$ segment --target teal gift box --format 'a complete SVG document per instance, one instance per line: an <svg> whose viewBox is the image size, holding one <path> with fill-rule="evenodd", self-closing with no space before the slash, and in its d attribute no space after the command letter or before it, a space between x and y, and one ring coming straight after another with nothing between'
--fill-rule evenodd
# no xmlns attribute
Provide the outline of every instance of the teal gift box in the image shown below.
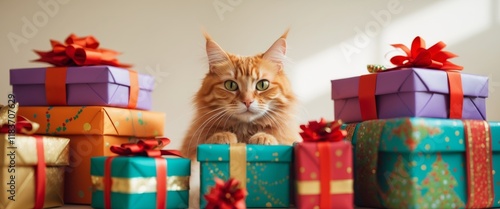
<svg viewBox="0 0 500 209"><path fill-rule="evenodd" d="M500 122L491 122L472 120L438 119L430 118L397 118L395 119L366 121L361 123L347 125L348 139L352 139L354 150L355 202L357 206L370 207L401 208L462 208L475 206L480 207L500 207L500 175L494 171L500 171ZM483 159L479 156L491 156Z"/></svg>
<svg viewBox="0 0 500 209"><path fill-rule="evenodd" d="M200 163L200 208L205 208L206 202L203 196L209 192L211 187L215 185L214 178L217 177L227 181L230 177L236 178L241 183L245 183L248 194L246 198L246 206L250 208L279 207L290 207L290 176L293 147L285 145L255 145L235 144L227 145L203 144L198 146L197 158Z"/></svg>
<svg viewBox="0 0 500 209"><path fill-rule="evenodd" d="M111 175L112 179L111 196L111 204L112 208L129 209L145 209L156 208L156 167L155 158L138 156L129 157L123 156L113 158L111 165ZM167 179L166 208L188 208L189 200L189 187L190 165L190 160L183 158L164 158L167 166ZM104 208L103 178L105 167L105 162L108 157L93 157L91 160L91 174L93 189L91 206L94 208Z"/></svg>

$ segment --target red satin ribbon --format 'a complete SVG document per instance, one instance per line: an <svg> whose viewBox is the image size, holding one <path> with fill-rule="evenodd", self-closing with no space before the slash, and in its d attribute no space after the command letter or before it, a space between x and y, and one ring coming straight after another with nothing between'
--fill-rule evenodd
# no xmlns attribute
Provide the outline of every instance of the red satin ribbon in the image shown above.
<svg viewBox="0 0 500 209"><path fill-rule="evenodd" d="M378 119L376 101L376 95L375 97L377 78L377 74L366 74L368 75L363 75L359 77L358 97L359 101L360 111L363 121L375 119Z"/></svg>
<svg viewBox="0 0 500 209"><path fill-rule="evenodd" d="M138 73L135 71L129 70L130 80L130 84L128 108L133 109L135 109L137 106L139 92L139 88Z"/></svg>
<svg viewBox="0 0 500 209"><path fill-rule="evenodd" d="M216 177L215 178L215 186L211 188L209 193L203 196L207 200L207 204L204 209L245 209L246 205L245 198L247 194L246 189L242 189L239 184L241 183L238 180L231 178L226 182Z"/></svg>
<svg viewBox="0 0 500 209"><path fill-rule="evenodd" d="M449 118L456 119L460 119L462 118L463 106L463 100L464 98L462 85L461 74L457 72L451 72L447 71L448 82L450 99L449 108Z"/></svg>
<svg viewBox="0 0 500 209"><path fill-rule="evenodd" d="M492 144L491 133L489 125L486 121L478 120L464 120L464 128L466 147L467 184L467 204L466 208L488 208L492 207L494 200L494 184L492 170Z"/></svg>
<svg viewBox="0 0 500 209"><path fill-rule="evenodd" d="M14 127L15 129L15 133L23 133L32 131L34 127L33 126L33 122L29 121L29 120L22 116L16 116L16 122ZM0 133L9 133L10 128L8 124L3 124L5 125L0 126Z"/></svg>
<svg viewBox="0 0 500 209"><path fill-rule="evenodd" d="M70 34L64 43L53 40L51 42L52 50L44 52L37 50L33 50L41 57L33 61L40 62L44 62L52 64L55 66L78 66L101 65L107 65L119 67L130 67L131 65L120 63L115 57L120 53L109 49L98 48L99 44L98 40L91 36L78 37L74 34Z"/></svg>
<svg viewBox="0 0 500 209"><path fill-rule="evenodd" d="M40 136L34 136L36 140L37 157L38 161L35 171L35 204L34 208L37 209L42 209L44 205L45 196L46 180L46 164L45 160L44 151L43 138Z"/></svg>
<svg viewBox="0 0 500 209"><path fill-rule="evenodd" d="M319 162L320 168L319 166L320 174L319 172L320 182L320 197L319 201L320 205L319 204L320 208L330 208L332 207L330 197L330 180L331 176L330 172L332 164L331 163L331 159L330 148L328 145L329 142L318 142L317 144L319 155Z"/></svg>
<svg viewBox="0 0 500 209"><path fill-rule="evenodd" d="M441 51L447 45L440 41L427 49L426 48L425 40L418 36L412 42L411 49L402 44L392 44L393 47L401 49L405 52L406 56L400 55L395 56L390 59L391 63L399 67L419 67L436 69L445 70L461 70L464 68L462 66L456 65L448 61L448 59L458 56L448 51Z"/></svg>
<svg viewBox="0 0 500 209"><path fill-rule="evenodd" d="M330 123L327 123L325 119L321 117L320 121L309 121L307 125L299 125L302 131L300 134L304 142L321 142L319 141L328 142L334 142L343 140L346 135L346 130L341 130L342 120L337 120Z"/></svg>
<svg viewBox="0 0 500 209"><path fill-rule="evenodd" d="M110 147L110 151L121 156L146 156L155 158L157 187L156 196L156 209L162 209L166 208L167 201L166 203L167 190L166 186L167 182L167 163L165 159L160 156L165 155L170 155L182 157L181 153L177 150L163 150L161 149L170 143L170 139L166 138L156 138L158 139L141 140L136 143L128 143ZM103 181L104 185L104 203L106 209L111 209L111 189L112 185L111 174L111 164L114 157L108 157L105 162L104 179Z"/></svg>
<svg viewBox="0 0 500 209"><path fill-rule="evenodd" d="M162 138L151 139L145 140L141 140L136 143L126 143L119 146L114 146L114 145L110 147L111 152L115 153L122 156L142 156L155 157L159 157L163 155L171 155L175 156L182 157L180 151L176 150L163 150L161 149L170 143L170 139L164 137Z"/></svg>
<svg viewBox="0 0 500 209"><path fill-rule="evenodd" d="M167 191L166 193L167 187L166 189L167 179L167 172L168 174L167 167L167 163L165 159L158 157L155 158L156 168L157 183L156 186L156 197L157 209L165 209L166 207Z"/></svg>
<svg viewBox="0 0 500 209"><path fill-rule="evenodd" d="M46 69L45 80L45 91L47 103L50 105L63 105L61 106L67 105L66 83L67 73L67 67L50 67Z"/></svg>
<svg viewBox="0 0 500 209"><path fill-rule="evenodd" d="M115 158L113 157L108 157L105 161L105 168L103 177L104 189L104 205L105 209L111 209L111 191L112 183L111 172L111 168L112 160Z"/></svg>

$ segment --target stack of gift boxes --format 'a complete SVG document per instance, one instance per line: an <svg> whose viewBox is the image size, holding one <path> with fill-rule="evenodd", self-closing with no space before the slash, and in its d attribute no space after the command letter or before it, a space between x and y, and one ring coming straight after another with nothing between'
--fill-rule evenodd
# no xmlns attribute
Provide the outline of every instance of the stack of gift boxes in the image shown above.
<svg viewBox="0 0 500 209"><path fill-rule="evenodd" d="M44 208L60 206L63 204L63 183L65 167L69 164L69 139L61 137L35 135L34 132L38 131L38 124L16 115L18 107L14 100L14 97L10 96L7 106L0 106L0 146L1 164L0 179L2 186L0 208Z"/></svg>
<svg viewBox="0 0 500 209"><path fill-rule="evenodd" d="M303 141L292 145L279 145L273 146L237 144L222 145L204 144L199 146L196 160L200 162L200 176L190 177L190 160L181 157L178 151L164 149L170 140L163 137L164 113L150 111L153 77L135 73L113 59L100 58L101 65L96 64L91 53L99 51L93 39L70 36L65 44L53 42L54 50L50 53L39 53L43 60L59 67L20 69L10 70L11 82L16 99L21 105L17 114L34 126L29 134L65 137L56 139L57 147L35 135L23 141L23 152L33 152L39 148L27 145L41 140L45 146L46 166L40 166L40 154L25 163L33 172L41 167L47 167L47 180L64 175L64 184L46 180L48 197L59 197L59 201L43 207L61 206L63 193L65 203L90 204L95 208L187 208L189 201L189 178L200 178L200 207L216 208L221 205L231 205L235 208L293 207L302 208L353 208L354 204L365 207L402 208L435 208L500 207L500 177L494 172L500 170L500 122L486 122L485 100L488 95L488 81L486 77L456 72L462 68L446 60L454 54L440 50L445 46L441 42L427 49L422 39L416 37L411 50L401 45L394 45L404 50L408 56L397 56L390 60L399 67L390 69L380 66L369 66L370 74L352 78L331 80L336 122L313 121L301 126ZM29 206L39 204L39 181L36 177L24 191L16 190L16 194L32 202ZM8 152L9 133L4 131L2 156ZM58 55L61 46L67 47L64 60ZM58 166L58 172L48 172L49 165ZM75 67L67 64L69 59L83 65ZM90 48L83 57L80 48ZM7 158L1 166L8 168L9 163ZM74 45L82 41L84 47ZM4 168L2 178L7 175ZM54 202L51 198L44 202Z"/></svg>
<svg viewBox="0 0 500 209"><path fill-rule="evenodd" d="M494 173L500 170L500 123L486 121L486 109L485 100L488 95L488 77L458 72L463 68L446 60L455 56L451 52L442 51L445 45L441 41L426 49L424 40L417 36L413 42L411 49L401 44L392 45L403 50L406 55L392 57L391 62L398 67L388 69L380 65L368 65L370 74L344 79L332 80L332 98L334 102L335 118L348 123L345 128L354 148L354 178L355 204L362 207L405 208L477 208L500 207L500 175Z"/></svg>
<svg viewBox="0 0 500 209"><path fill-rule="evenodd" d="M284 145L255 145L237 144L223 145L207 144L199 145L197 158L200 163L201 182L200 193L208 194L215 185L214 178L219 178L225 180L232 178L236 179L247 192L246 201L246 207L253 208L263 208L276 207L281 208L294 207L307 209L314 208L353 208L352 146L345 138L346 134L342 129L339 121L331 122L322 121L311 121L306 125L301 125L303 142L296 143L292 146ZM200 208L205 208L207 202L202 194ZM221 198L215 202L232 201Z"/></svg>
<svg viewBox="0 0 500 209"><path fill-rule="evenodd" d="M99 44L93 36L81 37L70 35L63 44L52 40L53 51L45 52L37 52L41 57L38 61L51 63L57 67L14 69L10 70L10 79L15 99L20 105L17 115L40 125L34 133L56 139L48 136L59 136L67 139L65 153L66 160L62 162L51 162L57 159L52 157L45 162L64 166L61 173L47 172L46 177L52 181L46 183L48 197L59 197L57 204L45 204L43 208L63 205L63 201L70 204L92 204L96 208L104 208L103 188L108 186L102 172L109 167L113 182L109 189L111 204L115 204L122 208L120 204L130 204L129 208L136 208L145 202L155 203L154 196L151 202L148 195L155 194L157 187L145 188L148 183L156 182L149 177L156 176L154 158L159 156L139 157L127 157L135 153L119 153L110 149L114 145L133 143L143 139L150 139L154 141L164 140L163 136L165 113L151 111L152 102L151 97L154 78L150 76L141 74L129 69L127 65L121 64L114 58L116 52L98 48ZM176 208L186 208L188 203L189 160L177 158L168 159L166 176L182 176L179 181L168 184L183 185L175 190L181 198L168 202ZM14 194L25 199L33 199L32 190L20 189L22 175L18 177L18 187ZM63 155L54 152L61 152L60 145L49 144L45 139L45 148L49 153L48 157ZM102 164L100 160L110 158L117 155L126 155L115 158L109 165ZM19 146L20 153L33 152L27 145ZM23 140L18 137L16 142L25 144L34 140ZM157 150L167 144L164 143L149 149ZM36 163L36 155L26 159L34 159L27 163ZM23 208L32 207L17 200ZM138 195L143 199L133 199ZM48 190L56 186L58 189ZM147 160L154 160L152 164ZM169 196L175 197L174 193Z"/></svg>

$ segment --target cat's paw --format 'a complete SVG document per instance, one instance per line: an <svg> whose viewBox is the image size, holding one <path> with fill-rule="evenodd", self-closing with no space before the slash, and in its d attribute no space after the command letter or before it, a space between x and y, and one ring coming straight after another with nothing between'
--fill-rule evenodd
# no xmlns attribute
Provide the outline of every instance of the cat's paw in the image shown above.
<svg viewBox="0 0 500 209"><path fill-rule="evenodd" d="M212 136L207 139L206 143L209 144L228 144L237 143L237 138L235 134L230 132L219 132L212 135Z"/></svg>
<svg viewBox="0 0 500 209"><path fill-rule="evenodd" d="M272 135L266 133L260 132L255 134L248 140L249 145L250 144L254 144L269 145L277 145L278 143L277 139Z"/></svg>

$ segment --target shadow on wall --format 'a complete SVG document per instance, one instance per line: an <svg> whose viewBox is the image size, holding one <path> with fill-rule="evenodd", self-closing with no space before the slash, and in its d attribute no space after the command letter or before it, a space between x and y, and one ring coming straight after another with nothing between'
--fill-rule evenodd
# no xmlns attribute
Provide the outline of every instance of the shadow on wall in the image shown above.
<svg viewBox="0 0 500 209"><path fill-rule="evenodd" d="M302 104L299 115L303 122L309 119L323 117L333 120L333 103L331 99L330 80L339 78L355 76L367 73L365 65L375 63L381 64L380 59L387 63L389 58L385 56L386 48L391 48L389 44L396 43L400 40L408 40L408 42L400 42L409 46L414 36L401 38L395 42L380 41L388 36L396 36L392 34L388 35L385 25L389 27L391 23L403 19L407 22L406 17L424 16L420 12L439 8L445 3L438 1L424 4L401 0L399 1L389 1L385 8L378 8L381 4L374 4L371 11L364 11L364 14L360 14L360 20L352 22L343 22L339 28L353 28L350 32L338 32L333 28L321 28L325 31L318 31L314 33L314 40L306 46L293 46L302 50L294 54L294 58L301 58L296 61L298 67L291 73L293 82L299 87L299 94ZM465 31L461 34L434 34L430 31L425 31L425 34L438 35L445 37L450 37L454 40L460 40L450 44L443 40L441 40L449 45L443 50L455 52L460 57L453 59L454 63L464 66L464 73L477 74L490 77L490 95L486 105L490 107L495 103L500 102L500 95L493 92L500 92L500 73L496 73L492 68L500 65L500 60L496 57L500 52L500 41L496 41L500 34L498 3L490 0L487 5L489 9L490 19L478 24L489 24L489 26L476 31ZM488 120L500 120L500 112L494 112L494 108L487 108ZM315 60L314 63L326 63L325 66L313 66L320 69L312 69L307 64L301 65L309 60ZM352 64L346 56L345 44L350 46ZM348 11L355 11L347 5L341 5L342 9ZM303 39L307 30L297 31ZM327 44L331 40L344 40L343 42ZM448 20L441 20L457 25L452 18ZM304 75L303 71L312 71L311 75ZM428 41L427 48L436 42ZM429 28L440 27L429 23ZM365 51L370 53L359 55L358 50L362 53ZM388 31L402 30L398 27ZM412 33L403 30L402 34ZM337 17L342 19L342 14ZM413 31L418 35L419 31ZM334 38L328 37L334 34Z"/></svg>

